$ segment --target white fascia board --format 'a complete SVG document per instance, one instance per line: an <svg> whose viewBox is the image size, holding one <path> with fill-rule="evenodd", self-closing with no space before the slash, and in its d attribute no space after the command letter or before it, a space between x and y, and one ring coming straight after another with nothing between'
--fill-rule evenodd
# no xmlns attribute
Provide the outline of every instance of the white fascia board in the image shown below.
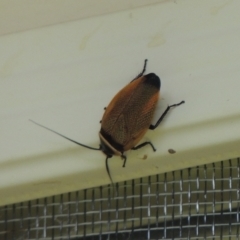
<svg viewBox="0 0 240 240"><path fill-rule="evenodd" d="M100 121L105 107L114 95L142 70L144 59L148 58L147 73L154 72L161 78L161 98L153 122L155 122L168 105L184 100L186 103L172 110L156 130L148 132L143 140L150 140L158 150L154 153L150 147L128 152L126 168L122 168L122 160L118 157L109 158L109 166L114 182L126 180L240 156L240 60L239 1L209 0L196 1L186 0L184 1L169 1L156 5L87 19L4 36L0 37L0 147L0 205L92 187L110 183L105 167L105 157L101 152L89 150L76 145L33 124L27 119L32 119L77 141L95 147L99 147L99 137ZM168 149L173 149L177 152L171 155Z"/></svg>

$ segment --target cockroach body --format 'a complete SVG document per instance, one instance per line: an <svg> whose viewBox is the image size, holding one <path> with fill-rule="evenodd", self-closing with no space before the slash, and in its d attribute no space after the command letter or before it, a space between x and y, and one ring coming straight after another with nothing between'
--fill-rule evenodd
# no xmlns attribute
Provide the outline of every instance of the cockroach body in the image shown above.
<svg viewBox="0 0 240 240"><path fill-rule="evenodd" d="M101 121L101 128L99 134L100 140L100 144L99 148L94 148L75 141L57 132L31 120L33 122L38 125L59 135L64 138L84 147L94 150L101 150L106 156L106 169L112 183L113 183L108 166L108 159L115 155L121 156L124 161L122 166L125 167L127 158L123 153L131 149L136 150L146 145L150 145L155 152L156 150L151 142L147 141L137 145L143 137L148 129L153 130L158 126L171 108L183 104L185 101L168 106L167 108L158 120L154 126L151 123L159 97L160 88L161 84L160 79L156 74L151 73L143 75L146 69L147 60L145 60L143 69L141 73L115 95L105 110L104 114Z"/></svg>

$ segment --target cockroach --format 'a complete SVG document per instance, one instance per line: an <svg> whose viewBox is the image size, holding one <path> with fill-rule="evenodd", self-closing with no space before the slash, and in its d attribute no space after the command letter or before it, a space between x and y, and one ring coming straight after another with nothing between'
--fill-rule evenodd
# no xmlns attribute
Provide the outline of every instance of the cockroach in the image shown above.
<svg viewBox="0 0 240 240"><path fill-rule="evenodd" d="M125 167L127 159L125 152L131 149L136 150L148 145L155 151L157 150L149 140L138 145L137 144L143 137L148 129L153 130L159 125L171 108L178 106L184 103L184 101L168 106L166 109L154 125L151 123L159 97L161 82L159 77L154 73L144 74L146 70L147 60L146 58L142 72L114 96L110 103L106 108L101 121L101 128L99 133L100 143L99 149L85 145L69 138L59 133L32 120L30 121L74 143L89 149L102 151L106 156L105 165L106 163L106 170L112 184L113 183L108 164L108 159L115 155L120 156L123 160L123 167Z"/></svg>

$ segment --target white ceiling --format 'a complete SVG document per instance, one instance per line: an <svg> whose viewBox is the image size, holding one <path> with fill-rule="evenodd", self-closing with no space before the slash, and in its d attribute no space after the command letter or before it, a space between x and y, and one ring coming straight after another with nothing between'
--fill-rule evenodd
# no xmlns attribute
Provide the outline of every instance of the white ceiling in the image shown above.
<svg viewBox="0 0 240 240"><path fill-rule="evenodd" d="M150 147L126 152L128 159L126 168L122 168L122 160L118 157L113 157L108 163L114 183L122 181L190 167L240 156L240 97L239 93L240 85L240 48L239 15L240 1L216 0L193 1L189 0L145 1L106 1L81 0L75 1L47 0L35 1L10 0L7 4L0 0L1 34L17 33L0 36L0 197L0 205L58 194L110 183L105 167L105 157L101 153L77 146L27 121L32 119L69 137L84 144L94 147L99 146L98 132L103 111L116 92L137 75L141 70L144 59L148 57L147 73L153 72L160 76L162 82L160 99L153 123L155 123L168 105L185 99L186 103L170 112L159 128L148 132L142 141L151 140L157 149L154 153ZM153 2L161 3L134 9L134 7ZM171 155L168 149L173 149L177 152ZM84 17L88 19L72 21ZM89 17L97 14L102 16ZM129 8L123 12L119 10ZM63 24L53 23L68 22Z"/></svg>
<svg viewBox="0 0 240 240"><path fill-rule="evenodd" d="M0 0L0 35L3 35L12 33L46 26L54 24L77 20L84 18L88 18L93 16L105 14L144 6L149 5L156 3L162 2L166 2L166 0L122 0L120 1L106 0L36 0Z"/></svg>

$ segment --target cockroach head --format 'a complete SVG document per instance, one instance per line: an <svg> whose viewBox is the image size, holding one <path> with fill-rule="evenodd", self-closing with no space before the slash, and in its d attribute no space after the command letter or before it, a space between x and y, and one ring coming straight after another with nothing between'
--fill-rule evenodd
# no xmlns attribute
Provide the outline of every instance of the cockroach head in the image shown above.
<svg viewBox="0 0 240 240"><path fill-rule="evenodd" d="M115 154L113 150L106 144L105 145L104 140L103 142L101 138L100 141L100 150L109 158L110 158Z"/></svg>

